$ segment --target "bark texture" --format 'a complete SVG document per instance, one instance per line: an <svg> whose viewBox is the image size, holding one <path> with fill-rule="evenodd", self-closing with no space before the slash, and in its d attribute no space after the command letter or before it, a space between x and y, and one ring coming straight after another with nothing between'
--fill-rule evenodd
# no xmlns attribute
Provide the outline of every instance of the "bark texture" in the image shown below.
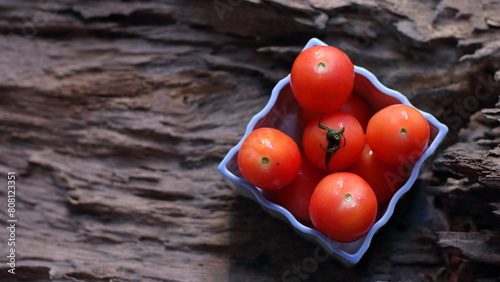
<svg viewBox="0 0 500 282"><path fill-rule="evenodd" d="M500 259L499 127L500 59L500 3L488 0L474 1L347 0L337 1L308 0L123 1L113 0L91 1L65 0L35 1L2 0L0 4L0 170L4 178L0 206L4 226L7 218L7 172L16 172L16 275L9 274L5 263L0 268L1 280L140 281L296 281L377 280L448 281L456 276L467 279L498 279ZM394 217L375 237L369 250L359 264L350 269L322 256L320 248L295 234L287 224L270 217L257 204L238 195L230 183L217 172L217 166L227 151L239 141L250 118L264 107L275 83L288 74L294 58L311 36L344 50L355 64L369 69L386 85L405 94L416 107L431 113L450 127L450 133L438 151L422 170L420 179L398 205ZM1 227L2 256L6 262L8 230Z"/></svg>

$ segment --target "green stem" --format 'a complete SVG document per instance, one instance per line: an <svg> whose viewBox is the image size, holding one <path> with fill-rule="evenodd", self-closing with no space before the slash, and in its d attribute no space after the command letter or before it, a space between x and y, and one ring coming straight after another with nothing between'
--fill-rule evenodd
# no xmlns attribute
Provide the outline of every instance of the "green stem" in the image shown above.
<svg viewBox="0 0 500 282"><path fill-rule="evenodd" d="M322 117L318 122L318 127L324 130L327 130L326 137L327 141L328 139L328 144L327 148L324 148L320 143L320 147L326 152L325 159L325 165L328 172L329 170L329 163L334 154L339 150L341 146L341 141L343 137L344 141L344 146L343 144L344 148L346 144L346 140L344 134L345 128L339 129L341 130L335 129L331 129L328 127L324 125L320 124L322 119Z"/></svg>

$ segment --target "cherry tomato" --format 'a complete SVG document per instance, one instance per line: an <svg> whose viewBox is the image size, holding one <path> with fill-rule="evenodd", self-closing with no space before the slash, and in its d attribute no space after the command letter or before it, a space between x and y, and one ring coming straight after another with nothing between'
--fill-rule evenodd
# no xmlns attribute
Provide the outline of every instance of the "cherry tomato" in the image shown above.
<svg viewBox="0 0 500 282"><path fill-rule="evenodd" d="M317 118L313 120L305 127L302 138L303 149L308 159L316 166L321 169L328 171L339 171L344 169L358 159L362 152L366 144L365 137L363 130L356 118L351 115L338 111Z"/></svg>
<svg viewBox="0 0 500 282"><path fill-rule="evenodd" d="M396 191L403 186L409 176L409 168L405 165L393 165L387 164L381 161L374 156L372 151L367 144L359 159L347 168L346 171L354 173L360 176L368 183L375 193L379 206L388 203Z"/></svg>
<svg viewBox="0 0 500 282"><path fill-rule="evenodd" d="M277 190L267 191L266 196L268 198L273 202L285 208L299 221L305 223L310 222L309 209L309 204L311 196L316 186L319 182L327 173L317 168L307 160L304 156L302 159L302 164L299 172L293 181L289 184L282 188Z"/></svg>
<svg viewBox="0 0 500 282"><path fill-rule="evenodd" d="M356 94L352 93L349 98L346 102L338 111L344 112L353 115L360 123L364 130L366 130L366 127L371 116L369 107L363 99ZM299 113L301 122L306 126L309 122L318 117L325 114L325 113L314 112L306 109L305 108L301 108Z"/></svg>
<svg viewBox="0 0 500 282"><path fill-rule="evenodd" d="M306 109L317 112L331 112L340 108L348 99L353 89L354 83L354 65L346 54L337 48L330 46L313 46L301 52L297 57L292 65L290 82L292 93L299 104Z"/></svg>
<svg viewBox="0 0 500 282"><path fill-rule="evenodd" d="M373 115L368 124L366 135L367 141L375 156L384 162L390 164L400 164L410 162L420 157L427 147L430 135L430 128L428 122L420 112L411 106L400 104L396 104L384 108Z"/></svg>
<svg viewBox="0 0 500 282"><path fill-rule="evenodd" d="M310 216L313 224L316 229L335 241L346 243L356 241L365 235L373 225L377 214L377 200L375 194L366 181L356 174L346 172L331 173L321 180L315 189L311 197L310 206Z"/></svg>
<svg viewBox="0 0 500 282"><path fill-rule="evenodd" d="M247 137L242 144L238 154L238 164L240 172L247 181L253 185L260 188L272 190L281 188L290 183L296 177L301 165L301 155L297 144L294 140L284 133L274 128L264 127L252 131Z"/></svg>
<svg viewBox="0 0 500 282"><path fill-rule="evenodd" d="M316 112L309 110L305 108L301 107L300 110L299 115L300 121L301 121L303 125L307 125L313 120L320 117L321 116L326 114L327 113Z"/></svg>
<svg viewBox="0 0 500 282"><path fill-rule="evenodd" d="M359 122L364 130L366 130L367 125L371 116L369 107L363 99L359 96L353 93L348 100L339 110L340 111L353 115Z"/></svg>

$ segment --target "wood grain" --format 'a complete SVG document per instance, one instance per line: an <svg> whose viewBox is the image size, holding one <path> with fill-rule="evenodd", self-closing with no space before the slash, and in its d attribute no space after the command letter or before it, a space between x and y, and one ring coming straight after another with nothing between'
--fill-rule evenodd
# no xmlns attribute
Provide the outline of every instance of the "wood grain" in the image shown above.
<svg viewBox="0 0 500 282"><path fill-rule="evenodd" d="M452 258L459 257L464 269L475 269L473 278L496 279L500 273L490 266L498 263L498 249L488 247L485 236L498 237L498 173L498 95L500 86L499 17L500 5L494 0L471 4L467 1L400 1L348 0L335 2L314 0L168 1L20 1L5 0L0 3L0 169L6 180L7 171L17 172L16 277L7 272L5 264L0 269L0 279L95 281L292 281L381 280L444 281L456 274ZM347 52L355 64L371 70L384 84L405 94L417 108L430 112L451 128L448 138L423 170L419 181L399 204L391 221L377 234L367 254L357 266L348 269L323 255L321 249L294 233L288 225L267 215L258 205L238 195L229 182L217 172L217 166L227 151L239 141L250 118L264 107L274 84L288 73L294 58L310 37L317 37ZM475 113L497 118L482 123L469 117ZM7 202L2 199L0 214L7 216ZM467 252L478 245L489 252ZM7 198L6 188L1 188L1 199ZM2 238L8 236L3 227Z"/></svg>

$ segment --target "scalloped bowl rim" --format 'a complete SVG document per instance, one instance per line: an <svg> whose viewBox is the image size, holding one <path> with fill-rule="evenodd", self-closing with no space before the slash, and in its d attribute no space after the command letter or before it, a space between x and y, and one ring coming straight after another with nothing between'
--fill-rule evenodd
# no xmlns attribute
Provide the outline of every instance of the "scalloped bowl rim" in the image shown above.
<svg viewBox="0 0 500 282"><path fill-rule="evenodd" d="M286 209L264 198L259 189L249 183L244 179L237 176L227 169L227 165L232 158L236 155L246 137L252 132L257 122L270 112L276 102L282 88L290 82L290 73L285 78L281 79L275 86L272 91L271 97L265 107L251 119L246 128L245 134L238 143L238 144L231 149L218 166L219 171L227 178L235 184L246 190L244 196L251 198L258 202L262 207L273 215L289 222L297 232L305 237L318 243L332 255L348 266L356 264L361 258L367 250L375 233L383 226L385 225L392 215L395 207L400 198L409 191L416 180L423 162L433 153L444 138L448 131L447 126L439 122L435 117L428 113L418 109L423 115L438 131L437 135L420 158L416 161L411 174L407 181L394 195L388 204L386 212L376 221L370 230L364 237L358 240L364 240L358 250L354 253L350 253L340 249L336 246L338 242L333 241L326 236L315 229L302 224ZM369 70L355 65L355 73L363 76L380 91L385 94L394 97L403 104L409 105L415 108L405 96L399 92L384 86ZM312 38L306 45L303 50L315 45L328 45L318 39Z"/></svg>

